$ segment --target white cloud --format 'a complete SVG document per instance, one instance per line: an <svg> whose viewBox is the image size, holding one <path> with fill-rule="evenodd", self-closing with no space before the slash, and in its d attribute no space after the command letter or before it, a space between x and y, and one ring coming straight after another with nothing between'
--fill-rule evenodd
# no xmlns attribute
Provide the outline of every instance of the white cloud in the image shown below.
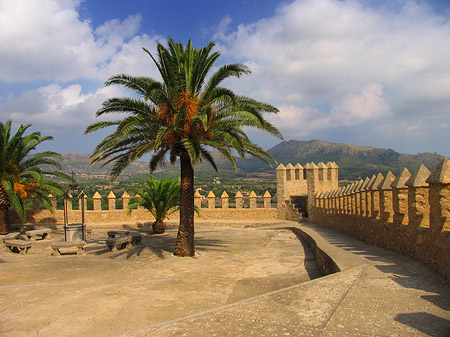
<svg viewBox="0 0 450 337"><path fill-rule="evenodd" d="M63 134L68 131L79 130L80 136L88 125L95 122L95 113L101 106L101 104L105 99L123 94L119 88L113 87L107 87L99 89L94 93L82 94L80 85L78 84L68 86L64 88L57 84L50 84L50 85L29 91L22 94L19 97L9 96L6 101L0 104L0 118L3 120L12 119L15 124L27 124L31 123L35 129L41 130L45 134Z"/></svg>
<svg viewBox="0 0 450 337"><path fill-rule="evenodd" d="M364 87L360 93L356 94L350 94L339 101L330 109L330 112L325 112L313 107L299 107L292 105L282 105L279 107L280 111L277 115L268 115L267 119L282 129L291 137L307 137L319 130L354 126L370 120L375 120L381 117L389 116L390 110L383 98L381 85L377 83L370 83Z"/></svg>
<svg viewBox="0 0 450 337"><path fill-rule="evenodd" d="M108 21L94 30L89 20L81 20L77 11L78 1L38 0L0 0L0 45L4 46L0 51L0 80L8 81L33 80L67 81L85 78L105 80L103 76L112 74L108 69L112 59L123 59L127 57L128 64L142 58L142 54L136 55L130 55L126 48L129 43L138 42L142 43L136 51L140 51L142 46L152 49L155 45L155 40L145 35L135 39L141 20L141 15L131 15L122 21L116 19ZM147 61L147 68L151 68L151 62Z"/></svg>
<svg viewBox="0 0 450 337"><path fill-rule="evenodd" d="M252 62L253 75L240 81L245 83L232 82L233 88L243 91L247 94L280 106L280 115L268 117L284 132L286 138L313 136L315 131L362 125L369 130L377 125L400 120L412 129L424 119L442 118L450 123L450 24L450 15L433 13L427 4L413 1L399 1L396 9L381 6L377 8L365 6L363 1L313 0L297 0L279 8L276 15L249 25L240 25L237 30L228 34L227 20L220 26L222 30L216 34L223 54ZM410 146L421 141L418 137ZM344 132L353 132L347 127Z"/></svg>
<svg viewBox="0 0 450 337"><path fill-rule="evenodd" d="M312 103L338 99L350 91L355 91L369 82L378 82L387 87L393 86L400 90L405 84L416 83L422 89L426 89L428 84L419 85L427 74L442 75L448 80L450 71L450 25L449 18L436 15L430 12L427 6L421 6L409 1L398 13L364 7L357 1L317 0L298 0L281 8L276 16L247 26L241 25L238 30L230 34L218 33L216 37L225 36L222 40L222 52L251 60L267 73L271 78L279 83L278 96L283 98L296 92L304 95L304 102ZM258 76L254 76L254 81L265 85Z"/></svg>
<svg viewBox="0 0 450 337"><path fill-rule="evenodd" d="M329 127L352 126L371 119L375 119L389 115L390 109L382 95L382 86L378 83L370 83L362 88L361 93L357 94L350 94L334 105L331 110L329 116L331 122Z"/></svg>
<svg viewBox="0 0 450 337"><path fill-rule="evenodd" d="M0 97L0 116L2 120L12 119L15 124L33 124L33 129L42 130L43 134L60 135L67 132L82 135L86 127L96 121L94 115L106 98L125 95L123 90L117 87L97 88L102 87L102 82L114 74L122 73L158 77L153 61L141 48L145 47L155 53L157 40L165 41L160 36L137 35L141 19L141 15L130 15L122 21L115 19L108 21L94 29L89 20L81 20L77 11L80 0L0 0L0 45L8 47L0 48L0 81L11 82L35 80L50 84L20 93Z"/></svg>
<svg viewBox="0 0 450 337"><path fill-rule="evenodd" d="M115 74L119 74L123 73L138 76L148 76L157 79L161 78L151 58L142 48L144 47L156 58L156 44L157 42L165 43L163 38L158 36L151 38L145 34L143 35L135 36L129 41L122 44L119 52L113 55L103 67L99 71L99 77L105 79Z"/></svg>

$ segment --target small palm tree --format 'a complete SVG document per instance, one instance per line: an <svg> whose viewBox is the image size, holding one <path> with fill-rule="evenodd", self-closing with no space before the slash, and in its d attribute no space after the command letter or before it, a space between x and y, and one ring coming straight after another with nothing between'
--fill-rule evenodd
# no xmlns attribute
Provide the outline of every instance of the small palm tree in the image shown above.
<svg viewBox="0 0 450 337"><path fill-rule="evenodd" d="M157 44L157 59L146 50L156 65L162 78L162 82L146 77L136 77L124 74L112 76L105 85L120 85L133 91L133 97L113 98L104 101L101 109L95 115L100 116L111 113L126 113L125 118L112 121L102 121L92 124L86 130L86 134L108 127L116 127L114 131L104 138L96 147L92 157L94 162L115 163L111 171L111 177L115 179L132 162L151 152L150 169L154 170L168 159L172 165L179 159L181 180L180 201L180 220L176 246L174 254L180 256L195 256L194 231L194 165L200 161L207 160L215 170L218 170L210 151L214 147L237 168L235 154L243 158L247 155L254 156L268 162L274 159L268 152L252 142L245 133L246 128L256 128L282 139L281 132L263 117L263 112L278 113L277 108L269 104L236 94L232 90L219 86L223 81L231 77L239 77L250 72L246 66L241 64L230 64L219 67L214 73L209 74L220 54L212 51L214 43L198 49L189 41L186 47L169 38L167 50L161 43Z"/></svg>
<svg viewBox="0 0 450 337"><path fill-rule="evenodd" d="M5 123L0 122L0 234L4 234L8 232L7 210L12 206L23 223L26 219L25 200L31 197L38 199L43 206L50 210L53 209L49 198L49 194L56 196L63 194L64 190L57 182L48 179L47 176L53 176L70 180L68 176L60 172L61 167L57 160L63 159L60 155L54 152L47 151L38 153L31 154L41 142L53 139L52 137L42 137L38 131L25 136L25 131L32 125L21 125L13 136L11 136L11 120Z"/></svg>
<svg viewBox="0 0 450 337"><path fill-rule="evenodd" d="M166 228L164 221L168 216L179 209L180 201L180 184L179 180L164 179L156 181L152 175L145 183L141 183L139 188L134 188L129 191L136 194L136 196L130 199L128 210L129 214L133 208L134 209L140 206L146 209L155 217L155 221L152 225L154 233L161 234L165 232Z"/></svg>

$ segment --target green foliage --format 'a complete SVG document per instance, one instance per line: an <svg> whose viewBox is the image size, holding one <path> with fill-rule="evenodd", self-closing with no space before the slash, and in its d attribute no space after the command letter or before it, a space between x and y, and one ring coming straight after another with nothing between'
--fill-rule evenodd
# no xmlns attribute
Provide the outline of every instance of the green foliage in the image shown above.
<svg viewBox="0 0 450 337"><path fill-rule="evenodd" d="M128 211L135 209L139 206L143 207L149 211L155 218L156 222L163 222L166 217L175 211L178 210L180 202L180 184L179 180L174 180L168 179L156 180L152 175L145 183L141 183L139 187L130 189L130 192L140 196L140 197L135 196L130 199Z"/></svg>
<svg viewBox="0 0 450 337"><path fill-rule="evenodd" d="M34 132L25 136L26 130L32 125L21 125L13 136L11 132L11 120L4 123L0 123L0 176L1 186L0 193L1 207L5 209L11 206L15 209L23 223L25 220L25 200L30 197L36 198L40 201L41 205L48 209L52 209L48 195L61 196L64 192L62 186L54 180L48 179L48 177L56 177L69 180L71 178L60 172L61 167L57 160L61 160L61 156L54 152L47 151L39 153L34 153L38 145L43 142L52 139L52 137L41 137L40 132Z"/></svg>
<svg viewBox="0 0 450 337"><path fill-rule="evenodd" d="M93 155L93 162L114 163L111 173L113 179L117 178L130 163L148 153L152 153L150 164L152 171L167 160L173 164L183 154L189 155L192 165L205 159L217 170L216 164L208 149L215 148L235 166L236 159L232 154L232 149L242 158L248 154L266 161L273 158L270 154L249 140L244 131L245 126L259 129L281 138L280 132L262 117L263 112L277 113L277 109L267 103L256 101L248 97L237 95L230 90L219 86L222 81L231 77L239 77L250 72L246 66L239 64L231 64L220 67L207 80L207 76L220 54L212 51L213 43L205 47L197 49L192 46L190 40L186 47L169 38L168 49L158 43L157 48L157 59L146 50L155 63L163 79L162 83L146 77L136 77L124 74L112 76L105 85L120 85L133 91L136 98L113 98L105 101L96 115L100 116L110 113L127 113L127 117L114 121L101 121L91 125L86 130L87 134L104 128L115 127L114 131L98 144Z"/></svg>
<svg viewBox="0 0 450 337"><path fill-rule="evenodd" d="M151 154L150 165L151 172L168 161L174 165L179 157L182 184L181 190L179 235L175 255L191 255L195 254L194 237L194 172L193 167L203 160L209 162L214 169L218 169L209 149L216 149L236 167L235 152L242 158L249 154L268 162L274 159L268 152L250 141L244 130L246 127L257 128L282 139L281 133L263 117L263 112L279 112L274 106L243 96L236 95L233 91L219 86L226 78L239 77L250 72L246 66L241 64L230 64L220 67L213 74L209 74L220 54L212 51L214 43L198 49L193 47L190 40L186 46L169 39L167 48L157 42L157 58L144 49L153 60L162 78L162 82L146 77L136 77L124 74L116 75L107 80L106 85L119 85L133 91L133 98L112 98L105 101L96 115L100 116L110 113L127 113L124 118L114 121L101 121L91 125L86 130L86 134L110 127L116 128L98 144L93 155L93 163L102 161L103 165L114 163L110 175L114 181L130 163L141 158L146 154Z"/></svg>

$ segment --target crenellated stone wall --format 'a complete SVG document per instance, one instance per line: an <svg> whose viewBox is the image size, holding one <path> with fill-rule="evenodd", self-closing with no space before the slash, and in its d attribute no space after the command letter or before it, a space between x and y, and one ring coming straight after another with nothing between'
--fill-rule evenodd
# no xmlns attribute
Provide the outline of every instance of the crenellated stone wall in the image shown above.
<svg viewBox="0 0 450 337"><path fill-rule="evenodd" d="M234 203L230 202L228 194L224 191L219 199L211 191L206 198L198 192L195 193L194 202L198 209L200 214L195 214L196 218L200 218L204 220L271 220L280 219L280 213L278 209L272 206L272 197L267 190L263 196L257 196L252 190L245 199L241 192L237 192L233 199ZM111 224L125 223L146 222L154 221L154 217L147 210L140 208L134 210L130 213L127 212L130 196L126 191L120 198L123 204L121 210L116 207L117 199L112 191L106 196L107 200L108 210L102 210L101 207L102 196L97 192L93 195L93 209L87 209L85 206L84 217L86 224L99 226L103 225L107 226ZM38 203L34 201L32 210L27 210L27 219L25 225L55 225L64 223L64 209L56 209L57 201L55 197L50 196L51 203L53 206L53 211L41 210ZM69 223L80 223L82 216L81 212L82 204L87 205L86 200L88 196L79 194L78 199L78 209L74 209L73 204L68 202L68 219ZM8 213L9 222L13 228L21 228L22 225L15 211L11 210ZM177 220L180 216L177 212L170 215L168 220Z"/></svg>
<svg viewBox="0 0 450 337"><path fill-rule="evenodd" d="M218 197L211 191L206 197L196 192L194 202L200 213L197 219L237 222L244 220L256 221L263 220L302 220L302 215L293 206L293 200L297 197L303 198L309 221L343 231L368 243L414 257L436 270L450 280L450 160L445 158L432 173L423 164L412 174L405 168L397 178L390 172L385 176L379 174L339 188L338 173L338 166L332 162L315 164L310 162L304 167L300 165L280 165L276 170L277 187L276 208L272 204L272 196L267 192L261 197L252 192L245 199L240 191L232 197L225 191ZM84 212L85 223L98 227L134 223L144 223L154 221L152 215L144 209L133 210L130 215L127 211L130 195L125 192L121 197L122 209L116 207L117 197L112 192L107 195L108 210L101 210L101 194L95 193L93 197L93 209L89 209ZM62 225L64 221L64 211L56 209L56 199L51 196L54 212L40 210L38 204L34 201L32 210L27 211L27 225ZM86 194L78 197L79 209L68 208L69 223L81 222L81 205L86 202ZM8 211L9 222L16 228L23 227L14 211ZM180 215L175 212L167 219L176 222Z"/></svg>
<svg viewBox="0 0 450 337"><path fill-rule="evenodd" d="M290 163L285 167L282 163L276 168L277 190L277 205L284 217L291 220L301 220L297 211L292 212L292 197L305 197L306 203L306 211L309 218L313 218L315 209L314 196L318 193L329 191L338 188L338 165L333 162L324 163L320 162L319 164L309 163L304 166L297 164L294 166Z"/></svg>
<svg viewBox="0 0 450 337"><path fill-rule="evenodd" d="M337 188L330 191L317 192L315 196L315 210L313 218L313 222L343 231L368 243L414 257L436 270L450 280L450 160L446 158L440 164L432 173L423 164L412 174L405 168L397 178L390 171L385 177L380 174L352 184L344 188Z"/></svg>

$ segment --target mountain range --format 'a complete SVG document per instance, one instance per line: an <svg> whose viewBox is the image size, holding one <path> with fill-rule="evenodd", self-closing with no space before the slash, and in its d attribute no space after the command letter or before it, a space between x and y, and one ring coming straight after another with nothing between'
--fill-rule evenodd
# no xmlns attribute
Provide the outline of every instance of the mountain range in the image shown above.
<svg viewBox="0 0 450 337"><path fill-rule="evenodd" d="M417 170L420 164L424 164L429 170L434 170L445 157L435 153L420 153L416 155L399 153L391 149L387 149L352 145L341 143L334 143L317 140L303 141L292 140L288 141L284 141L267 151L279 162L287 165L288 163L304 165L309 162L315 163L333 161L337 163L339 167L339 173L340 179L345 179L352 180L366 177L379 172L385 174L390 170L396 175L400 173L402 169L406 167L411 173ZM251 165L250 160L246 165Z"/></svg>
<svg viewBox="0 0 450 337"><path fill-rule="evenodd" d="M341 180L354 180L370 176L379 172L385 174L390 170L397 176L405 166L412 174L422 162L430 170L434 170L445 157L435 153L420 153L416 155L399 153L391 149L386 149L351 145L343 143L335 143L318 140L302 141L291 140L282 142L267 151L278 161L271 167L257 158L237 159L238 170L242 173L259 175L264 174L274 174L274 168L281 163L285 165L290 163L294 165L299 163L303 166L310 162L315 163L333 161L339 165L339 176ZM89 155L64 153L63 172L73 172L78 175L88 176L93 175L98 178L107 177L111 166L102 168L98 165L90 166ZM148 172L148 163L136 162L131 165L124 174L127 177ZM232 170L233 166L218 153L212 153L219 168L219 176L221 170ZM204 170L213 170L208 163L202 163L195 167L200 172ZM164 170L174 171L178 169L169 165Z"/></svg>

